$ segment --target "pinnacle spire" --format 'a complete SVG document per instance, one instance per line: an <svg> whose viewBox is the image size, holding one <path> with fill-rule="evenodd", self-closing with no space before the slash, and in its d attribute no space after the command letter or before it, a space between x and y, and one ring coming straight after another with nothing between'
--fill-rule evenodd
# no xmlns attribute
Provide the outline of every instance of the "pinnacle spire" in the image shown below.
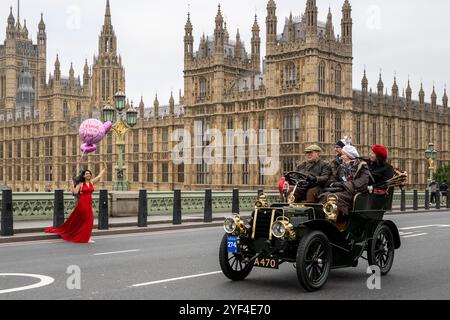
<svg viewBox="0 0 450 320"><path fill-rule="evenodd" d="M111 25L111 17L110 4L109 0L107 0L106 7L105 16L105 20L104 24L107 25Z"/></svg>
<svg viewBox="0 0 450 320"><path fill-rule="evenodd" d="M25 37L28 37L28 31L26 23L26 18L24 21L24 25L22 29L23 34L24 32Z"/></svg>
<svg viewBox="0 0 450 320"><path fill-rule="evenodd" d="M445 86L444 91L443 102L443 106L446 108L448 108L448 98L446 88Z"/></svg>
<svg viewBox="0 0 450 320"><path fill-rule="evenodd" d="M193 28L192 23L190 17L190 12L188 12L188 16L187 21L185 26L185 30L187 31L191 30L191 32Z"/></svg>
<svg viewBox="0 0 450 320"><path fill-rule="evenodd" d="M425 101L424 98L425 100L425 93L423 87L423 83L421 83L421 85L419 93L419 100L420 104L422 104L423 105Z"/></svg>
<svg viewBox="0 0 450 320"><path fill-rule="evenodd" d="M43 13L41 13L41 18L38 26L39 30L45 30L46 26L44 22L43 15Z"/></svg>
<svg viewBox="0 0 450 320"><path fill-rule="evenodd" d="M15 20L12 10L13 9L11 5L10 9L10 13L8 19L8 25L10 26L14 26L15 22Z"/></svg>
<svg viewBox="0 0 450 320"><path fill-rule="evenodd" d="M252 28L252 32L255 33L259 33L260 29L259 25L258 24L257 16L255 13L255 18L254 23Z"/></svg>
<svg viewBox="0 0 450 320"><path fill-rule="evenodd" d="M222 27L224 21L221 10L221 6L219 3L218 8L218 10L215 21L216 22L216 26L219 27L219 26Z"/></svg>
<svg viewBox="0 0 450 320"><path fill-rule="evenodd" d="M382 95L383 94L384 84L382 80L382 76L380 71L379 80L377 86L379 95Z"/></svg>
<svg viewBox="0 0 450 320"><path fill-rule="evenodd" d="M363 89L365 89L367 92L368 86L368 80L366 74L366 69L364 69L364 73L362 81L362 85Z"/></svg>
<svg viewBox="0 0 450 320"><path fill-rule="evenodd" d="M326 36L328 40L335 40L333 23L332 20L332 16L331 9L329 6L329 10L327 18L326 27Z"/></svg>

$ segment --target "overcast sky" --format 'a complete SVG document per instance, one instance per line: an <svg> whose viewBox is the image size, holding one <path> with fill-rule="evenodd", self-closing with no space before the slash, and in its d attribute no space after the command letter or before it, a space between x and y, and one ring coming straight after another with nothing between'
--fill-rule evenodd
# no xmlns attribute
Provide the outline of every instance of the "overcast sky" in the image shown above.
<svg viewBox="0 0 450 320"><path fill-rule="evenodd" d="M441 104L444 86L450 83L450 42L448 36L450 29L450 0L421 1L417 0L352 0L354 30L353 36L354 50L353 87L360 89L363 70L366 65L370 88L375 90L381 68L385 85L391 91L394 74L396 73L400 91L406 87L409 75L414 96L416 100L422 80L428 102L435 81L439 104ZM127 96L137 103L142 94L147 107L151 105L157 91L160 103L167 104L172 89L177 100L179 89L183 89L183 45L184 27L189 6L194 29L195 45L198 49L200 35L204 33L208 35L213 33L218 1L202 0L111 0L112 19L118 39L119 50L126 70ZM35 42L40 13L44 13L48 39L48 73L52 72L56 54L59 53L63 75L68 73L72 61L77 75L82 73L85 58L92 64L93 57L98 51L98 37L103 23L106 0L21 0L20 17L26 19L29 32ZM237 27L249 53L250 49L251 28L256 11L261 29L261 38L265 41L266 0L222 0L222 12L227 22L230 38L234 39ZM277 0L278 29L280 33L285 20L291 11L296 16L304 12L306 0ZM317 0L319 11L319 20L325 21L330 5L336 34L340 34L341 9L344 0ZM0 24L5 31L10 5L13 9L17 16L17 0L1 0L0 11ZM2 39L6 36L3 30Z"/></svg>

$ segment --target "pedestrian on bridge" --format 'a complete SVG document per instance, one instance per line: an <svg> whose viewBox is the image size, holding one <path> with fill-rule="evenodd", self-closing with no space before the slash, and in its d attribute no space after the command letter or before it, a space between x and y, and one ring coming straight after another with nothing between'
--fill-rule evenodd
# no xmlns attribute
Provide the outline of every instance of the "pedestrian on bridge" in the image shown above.
<svg viewBox="0 0 450 320"><path fill-rule="evenodd" d="M44 232L58 234L63 239L69 242L78 243L95 243L91 238L94 220L94 214L92 204L92 194L94 191L94 185L99 181L106 171L106 165L98 176L92 179L92 172L89 170L83 170L79 178L79 183L74 187L73 194L79 194L77 205L65 223L60 227L56 229L52 227L46 229Z"/></svg>

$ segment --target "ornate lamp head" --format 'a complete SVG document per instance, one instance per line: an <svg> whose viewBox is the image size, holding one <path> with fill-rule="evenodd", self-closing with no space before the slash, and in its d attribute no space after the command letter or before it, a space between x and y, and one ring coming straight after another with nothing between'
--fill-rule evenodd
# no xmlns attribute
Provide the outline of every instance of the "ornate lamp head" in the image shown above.
<svg viewBox="0 0 450 320"><path fill-rule="evenodd" d="M103 117L102 117L104 122L109 122L107 121L113 122L114 112L115 112L113 107L108 103L104 106L103 110Z"/></svg>
<svg viewBox="0 0 450 320"><path fill-rule="evenodd" d="M120 90L114 95L115 107L119 112L120 112L125 109L125 99L126 97L124 93Z"/></svg>

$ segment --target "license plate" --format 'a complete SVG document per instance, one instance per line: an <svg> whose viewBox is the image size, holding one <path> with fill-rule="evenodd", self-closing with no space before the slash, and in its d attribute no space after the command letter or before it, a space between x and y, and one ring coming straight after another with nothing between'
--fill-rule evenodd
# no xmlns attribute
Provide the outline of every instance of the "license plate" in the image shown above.
<svg viewBox="0 0 450 320"><path fill-rule="evenodd" d="M238 252L237 243L237 237L229 236L228 238L227 245L228 253L231 254L236 254Z"/></svg>
<svg viewBox="0 0 450 320"><path fill-rule="evenodd" d="M256 267L272 269L279 269L279 262L277 259L265 258L256 258L254 262L254 266Z"/></svg>

